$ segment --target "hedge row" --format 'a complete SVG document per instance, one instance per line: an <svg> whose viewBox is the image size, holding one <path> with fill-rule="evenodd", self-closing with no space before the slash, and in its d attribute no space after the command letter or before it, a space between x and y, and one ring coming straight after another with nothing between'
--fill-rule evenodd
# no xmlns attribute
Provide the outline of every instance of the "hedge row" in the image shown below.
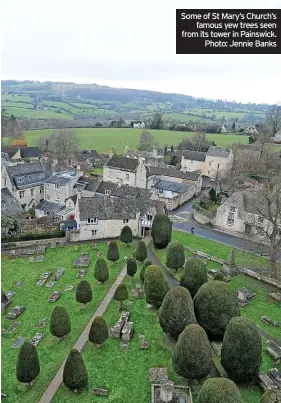
<svg viewBox="0 0 281 403"><path fill-rule="evenodd" d="M39 234L33 233L35 234L29 234L13 236L2 236L1 239L1 243L18 242L33 240L60 238L65 237L65 232L66 231L62 230L61 231L57 231L52 233L43 233Z"/></svg>

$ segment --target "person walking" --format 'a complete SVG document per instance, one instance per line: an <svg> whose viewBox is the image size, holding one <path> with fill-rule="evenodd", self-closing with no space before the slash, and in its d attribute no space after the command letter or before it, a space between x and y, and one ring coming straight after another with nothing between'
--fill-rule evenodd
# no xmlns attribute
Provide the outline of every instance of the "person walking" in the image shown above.
<svg viewBox="0 0 281 403"><path fill-rule="evenodd" d="M192 227L191 230L191 234L194 234L194 227Z"/></svg>

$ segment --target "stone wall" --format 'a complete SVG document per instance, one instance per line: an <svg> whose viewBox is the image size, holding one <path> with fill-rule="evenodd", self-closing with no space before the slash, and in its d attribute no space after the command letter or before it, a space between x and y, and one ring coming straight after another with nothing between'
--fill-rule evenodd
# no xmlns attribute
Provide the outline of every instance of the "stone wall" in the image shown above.
<svg viewBox="0 0 281 403"><path fill-rule="evenodd" d="M2 244L2 252L6 252L4 251L7 250L21 248L35 247L41 245L49 246L52 244L56 243L60 244L64 242L65 242L65 237L60 237L62 238L54 238L35 240L15 242L14 242Z"/></svg>
<svg viewBox="0 0 281 403"><path fill-rule="evenodd" d="M206 225L206 224L210 224L214 225L216 216L216 213L212 211L212 212L207 211L202 209L199 210L193 209L194 217L195 221L196 221L201 224Z"/></svg>

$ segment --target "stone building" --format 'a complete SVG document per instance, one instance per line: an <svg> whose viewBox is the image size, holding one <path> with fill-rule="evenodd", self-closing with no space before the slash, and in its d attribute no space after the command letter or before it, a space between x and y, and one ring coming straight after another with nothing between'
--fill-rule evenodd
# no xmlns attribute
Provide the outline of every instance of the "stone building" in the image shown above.
<svg viewBox="0 0 281 403"><path fill-rule="evenodd" d="M143 158L139 157L138 159L121 156L110 156L107 161L103 169L103 180L105 181L122 184L145 189L146 187L146 169Z"/></svg>

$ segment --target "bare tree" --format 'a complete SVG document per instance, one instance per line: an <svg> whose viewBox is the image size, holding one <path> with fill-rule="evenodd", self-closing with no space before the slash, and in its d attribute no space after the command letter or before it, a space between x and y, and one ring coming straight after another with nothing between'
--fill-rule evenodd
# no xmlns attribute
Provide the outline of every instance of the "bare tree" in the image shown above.
<svg viewBox="0 0 281 403"><path fill-rule="evenodd" d="M47 155L58 160L59 162L63 162L72 154L79 149L80 139L77 133L70 129L60 129L52 131L54 132L49 136L38 138L37 145L43 152L47 152Z"/></svg>
<svg viewBox="0 0 281 403"><path fill-rule="evenodd" d="M267 114L267 119L268 123L272 126L272 132L273 136L276 134L281 127L281 105L273 105L269 110Z"/></svg>
<svg viewBox="0 0 281 403"><path fill-rule="evenodd" d="M152 136L150 132L145 130L146 131L141 132L140 137L140 141L138 146L138 150L141 151L152 151L153 147L154 147L155 141L154 137Z"/></svg>

